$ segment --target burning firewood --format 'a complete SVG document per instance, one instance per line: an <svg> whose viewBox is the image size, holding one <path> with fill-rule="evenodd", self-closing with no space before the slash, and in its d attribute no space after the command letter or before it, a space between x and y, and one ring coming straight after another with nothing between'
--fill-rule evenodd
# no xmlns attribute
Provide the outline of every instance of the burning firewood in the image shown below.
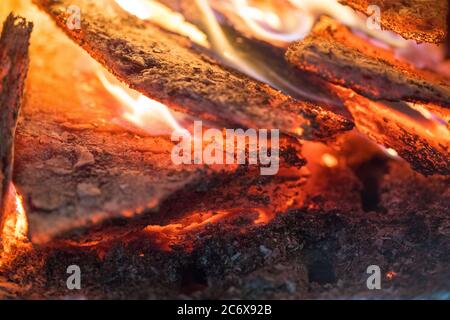
<svg viewBox="0 0 450 320"><path fill-rule="evenodd" d="M450 175L450 157L449 146L450 142L448 134L444 128L435 127L430 124L425 124L421 125L414 121L414 114L409 117L402 114L401 110L409 108L404 102L396 102L382 101L374 102L366 98L355 93L351 90L336 86L334 90L340 94L350 112L352 113L355 123L357 129L378 143L390 149L391 153L397 154L407 161L415 171L419 172L425 175L441 174L442 175Z"/></svg>
<svg viewBox="0 0 450 320"><path fill-rule="evenodd" d="M410 64L397 59L391 51L373 45L368 46L366 40L356 35L346 27L331 19L323 17L311 34L303 40L295 43L290 47L286 55L288 60L303 70L317 74L329 81L350 88L363 95L372 99L381 99L397 101L402 100L417 102L434 102L446 107L450 107L450 85L448 79L433 72L416 68Z"/></svg>
<svg viewBox="0 0 450 320"><path fill-rule="evenodd" d="M421 42L439 43L444 41L447 31L446 19L448 8L447 0L415 0L401 1L379 0L339 0L340 2L353 8L365 14L369 14L368 9L370 5L378 5L381 11L381 23L383 27L394 31L407 39L412 39Z"/></svg>
<svg viewBox="0 0 450 320"><path fill-rule="evenodd" d="M299 70L284 58L287 43L280 44L275 41L270 42L259 38L247 28L245 22L236 16L239 10L232 10L222 1L208 1L210 8L218 18L214 22L221 28L226 39L238 55L246 57L253 70L257 70L265 78L265 82L296 99L326 106L327 110L347 116L341 100L328 87L328 83L317 76ZM213 39L218 34L212 34L211 21L207 21L199 8L198 1L186 0L162 0L157 2L176 13L180 14L189 22L196 26L206 34L210 34ZM292 10L291 5L285 0L275 4L285 10ZM218 57L223 63L233 65L222 57ZM220 53L215 52L215 56L220 56ZM220 47L215 50L221 52ZM164 24L159 25L164 28Z"/></svg>
<svg viewBox="0 0 450 320"><path fill-rule="evenodd" d="M271 39L266 39L249 27L244 19L246 18L251 19L251 15L249 15L247 9L254 3L248 2L226 2L218 0L209 0L207 3L218 17L217 20L225 29L233 29L241 38L274 46L280 49L284 49L286 45L286 41ZM203 30L205 29L205 19L202 15L198 7L198 0L157 0L161 3L173 10L181 13L189 21L198 26ZM295 12L295 6L287 0L268 1L255 2L263 8L270 8L275 15L279 15L281 20L286 20L284 15L288 12ZM252 8L259 8L258 5ZM260 20L264 20L263 16Z"/></svg>
<svg viewBox="0 0 450 320"><path fill-rule="evenodd" d="M155 211L163 201L184 189L206 186L214 182L213 176L220 173L220 167L216 172L204 166L175 165L171 159L171 153L175 145L168 136L157 136L137 135L117 125L107 106L114 103L97 82L98 93L81 101L74 98L73 90L77 90L84 84L71 74L62 74L48 67L53 63L60 63L70 65L71 61L76 61L78 52L67 46L64 54L67 60L53 54L53 61L40 66L32 63L29 80L30 91L23 109L23 118L18 127L16 141L15 183L24 196L26 209L29 221L29 231L31 242L42 243L68 231L77 230L81 231L110 219L119 218L130 218L141 213ZM66 91L67 85L60 85L73 83L72 90Z"/></svg>
<svg viewBox="0 0 450 320"><path fill-rule="evenodd" d="M12 176L14 155L14 142L16 126L19 113L22 103L22 99L25 81L28 71L29 58L28 53L30 35L32 31L33 25L22 18L10 14L4 23L0 41L0 59L1 63L0 68L0 231L3 230L7 213L8 202L11 196Z"/></svg>
<svg viewBox="0 0 450 320"><path fill-rule="evenodd" d="M194 49L191 43L184 38L165 31L126 13L116 6L109 6L106 10L101 3L83 0L58 2L42 0L33 1L51 15L65 32L120 79L144 94L166 104L171 108L213 121L228 127L237 125L245 127L261 128L278 128L287 133L310 139L323 139L352 128L352 124L347 120L316 105L292 99L269 86L253 80L241 74L221 66L210 58ZM77 5L81 10L81 30L69 29L66 24L70 15L65 12L70 5Z"/></svg>
<svg viewBox="0 0 450 320"><path fill-rule="evenodd" d="M95 61L43 16L36 16L37 26L31 48L32 57L29 75L27 95L17 133L16 141L15 182L23 195L25 207L29 221L30 239L35 243L42 243L69 232L83 232L113 219L131 218L147 212L150 217L164 203L177 201L177 194L206 190L225 179L232 180L237 166L211 165L175 165L170 157L175 144L168 135L150 136L128 125L124 127L121 101L115 99L96 75ZM300 154L301 145L294 138L280 137L280 156L285 158L295 168L301 168L305 163ZM48 45L48 31L52 29L52 45ZM156 106L150 104L145 107L149 110Z"/></svg>
<svg viewBox="0 0 450 320"><path fill-rule="evenodd" d="M450 100L450 88L447 81L444 77L425 70L420 70L408 64L398 61L390 51L373 46L367 46L366 41L352 33L349 29L328 18L322 18L309 37L292 45L287 52L287 59L302 69L318 75L331 82L338 84L333 90L339 94L352 114L357 128L379 143L395 150L418 171L425 174L450 174L448 133L444 125L431 124L414 125L414 118L421 118L421 113L427 115L433 112L448 122L448 104ZM424 105L408 104L402 100L425 101ZM371 101L344 87L349 88L377 102ZM428 103L431 101L437 102L440 106ZM401 109L410 115L401 114Z"/></svg>

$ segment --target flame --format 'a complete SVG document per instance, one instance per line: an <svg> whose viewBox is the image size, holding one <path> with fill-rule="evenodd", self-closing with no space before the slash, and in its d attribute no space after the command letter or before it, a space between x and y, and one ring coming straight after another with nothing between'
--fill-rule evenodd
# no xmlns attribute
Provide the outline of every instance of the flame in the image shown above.
<svg viewBox="0 0 450 320"><path fill-rule="evenodd" d="M112 77L108 75L106 71L99 65L96 66L96 74L106 90L121 103L123 108L121 117L151 135L169 135L175 131L188 134L190 133L180 125L176 117L181 118L181 116L171 112L167 106L149 98L128 88Z"/></svg>
<svg viewBox="0 0 450 320"><path fill-rule="evenodd" d="M5 213L6 217L1 234L2 246L3 250L0 254L0 264L9 258L11 258L16 249L27 247L29 243L27 235L28 233L28 222L26 212L23 205L23 198L17 191L14 185L11 184L6 206L5 205L6 211Z"/></svg>
<svg viewBox="0 0 450 320"><path fill-rule="evenodd" d="M395 149L391 148L386 148L385 151L388 155L394 158L398 157L399 155L397 151Z"/></svg>
<svg viewBox="0 0 450 320"><path fill-rule="evenodd" d="M150 20L154 23L159 25L171 31L190 38L194 42L204 47L210 47L206 35L194 25L186 21L183 15L173 11L167 7L160 3L152 0L115 0L117 4L125 10L143 20Z"/></svg>
<svg viewBox="0 0 450 320"><path fill-rule="evenodd" d="M412 40L407 40L391 31L370 27L367 22L369 18L347 6L340 4L338 0L286 0L282 1L276 0L257 1L245 0L228 0L224 1L210 0L214 8L236 15L241 19L246 28L254 37L267 41L276 46L287 47L291 42L300 40L308 36L317 20L322 16L329 16L354 30L355 34L364 38L373 45L392 50L397 59L408 62L421 69L427 68L448 76L450 75L450 67L444 63L445 59L445 47L436 45L424 43L420 44Z"/></svg>
<svg viewBox="0 0 450 320"><path fill-rule="evenodd" d="M331 17L350 27L360 31L383 42L396 47L405 47L406 45L402 38L390 32L372 29L367 26L366 19L349 7L341 4L336 0L267 0L263 1L249 0L227 0L223 1L213 0L208 1L214 9L227 12L238 16L242 21L250 33L257 38L264 40L283 47L294 41L301 40L309 34L315 23L321 16L326 15Z"/></svg>
<svg viewBox="0 0 450 320"><path fill-rule="evenodd" d="M237 15L244 23L251 34L258 38L272 43L281 47L285 46L291 42L301 39L308 35L314 24L315 20L313 16L299 10L295 10L295 8L285 1L280 5L280 1L265 1L230 0L226 1L212 1L214 7L231 12Z"/></svg>

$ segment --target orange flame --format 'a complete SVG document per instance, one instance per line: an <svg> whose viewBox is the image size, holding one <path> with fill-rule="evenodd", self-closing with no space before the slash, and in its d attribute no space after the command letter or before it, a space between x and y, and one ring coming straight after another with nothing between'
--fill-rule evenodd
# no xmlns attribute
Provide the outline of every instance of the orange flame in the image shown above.
<svg viewBox="0 0 450 320"><path fill-rule="evenodd" d="M17 248L25 248L28 244L28 222L26 213L23 204L23 198L17 191L15 187L11 184L9 195L6 207L6 218L1 235L3 251L0 254L0 264L9 258Z"/></svg>

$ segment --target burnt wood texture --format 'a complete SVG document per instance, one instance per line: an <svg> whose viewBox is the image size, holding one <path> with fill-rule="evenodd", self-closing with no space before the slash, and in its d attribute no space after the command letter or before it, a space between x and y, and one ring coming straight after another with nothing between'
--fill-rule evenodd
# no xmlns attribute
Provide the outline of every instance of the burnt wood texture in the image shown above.
<svg viewBox="0 0 450 320"><path fill-rule="evenodd" d="M380 7L381 11L381 23L384 28L394 31L407 39L412 39L421 42L439 43L444 42L447 32L447 27L446 20L448 9L448 4L447 0L406 0L402 1L382 0L338 0L343 4L347 5L362 13L367 14L367 10L370 5L376 5Z"/></svg>
<svg viewBox="0 0 450 320"><path fill-rule="evenodd" d="M28 52L30 35L33 27L32 23L28 22L24 19L10 14L4 23L0 40L0 149L0 230L2 230L4 222L6 205L12 181L12 177L14 156L14 144L15 132L19 113L22 103L22 99L26 77L28 72L29 58Z"/></svg>
<svg viewBox="0 0 450 320"><path fill-rule="evenodd" d="M417 110L413 110L405 101L419 104L448 122L450 97L450 88L448 79L434 72L418 69L407 63L397 60L392 52L375 46L368 46L366 41L354 34L346 27L331 18L323 17L308 37L291 45L286 54L286 59L302 70L319 76L336 85L332 90L338 93L351 113L357 128L380 144L394 149L411 164L414 169L424 174L450 174L449 138L447 133L426 131L420 124L412 125L414 118L421 118ZM401 116L402 112L410 115Z"/></svg>
<svg viewBox="0 0 450 320"><path fill-rule="evenodd" d="M323 17L308 37L291 45L286 54L288 60L303 70L315 73L329 81L352 89L361 94L372 99L380 99L397 101L404 100L415 102L432 102L450 108L450 81L444 76L425 69L419 69L408 63L397 59L392 51L371 45L368 45L366 40L356 35L348 28L331 18Z"/></svg>
<svg viewBox="0 0 450 320"><path fill-rule="evenodd" d="M216 122L227 127L234 126L257 128L277 128L286 133L309 139L325 139L352 128L351 122L314 104L296 100L266 85L220 65L210 57L194 49L192 43L185 38L163 30L148 22L142 21L124 11L113 3L104 4L85 0L68 1L34 0L36 4L48 13L67 34L120 79L131 87L152 98L166 104L172 109L186 112L198 117ZM76 5L81 8L81 30L70 30L66 25L68 16L65 9L71 5Z"/></svg>

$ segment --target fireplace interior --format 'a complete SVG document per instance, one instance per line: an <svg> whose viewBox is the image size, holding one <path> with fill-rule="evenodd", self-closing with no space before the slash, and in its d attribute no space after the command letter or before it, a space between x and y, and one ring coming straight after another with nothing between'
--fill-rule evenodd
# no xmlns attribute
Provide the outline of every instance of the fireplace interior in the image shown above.
<svg viewBox="0 0 450 320"><path fill-rule="evenodd" d="M324 1L154 0L4 0L0 5L0 20L4 22L0 44L0 299L346 299L399 298L449 299L450 295L450 49L448 33L448 1L434 1L432 10L426 0L392 4L382 0ZM279 143L269 142L279 157L279 169L276 175L261 175L261 166L250 163L249 142L242 146L246 164L174 164L171 155L176 144L170 137L175 132L192 136L199 120L206 129L279 129ZM82 269L82 288L74 291L67 289L67 268L74 264ZM382 290L367 290L367 267L377 265L382 271ZM376 20L376 11L366 12L372 4L381 10L381 20Z"/></svg>

